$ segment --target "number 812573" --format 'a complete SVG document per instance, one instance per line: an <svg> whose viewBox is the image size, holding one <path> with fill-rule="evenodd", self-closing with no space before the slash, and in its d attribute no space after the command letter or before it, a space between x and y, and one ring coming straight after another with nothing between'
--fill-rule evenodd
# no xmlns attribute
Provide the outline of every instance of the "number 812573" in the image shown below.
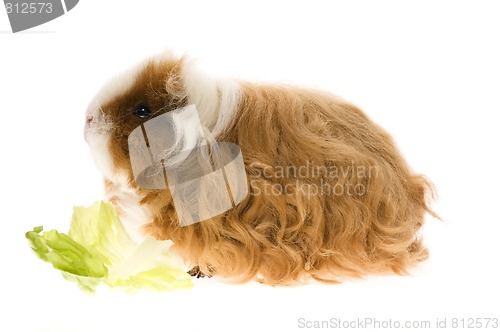
<svg viewBox="0 0 500 332"><path fill-rule="evenodd" d="M43 13L50 14L53 10L52 3L37 2L37 3L5 3L7 14L15 13L16 14L34 14L39 13L39 14Z"/></svg>

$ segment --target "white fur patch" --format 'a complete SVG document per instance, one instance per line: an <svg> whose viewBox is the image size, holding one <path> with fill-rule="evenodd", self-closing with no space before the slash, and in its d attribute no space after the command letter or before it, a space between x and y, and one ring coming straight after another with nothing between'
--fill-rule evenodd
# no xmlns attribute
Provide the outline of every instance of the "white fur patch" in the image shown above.
<svg viewBox="0 0 500 332"><path fill-rule="evenodd" d="M142 242L142 241L146 235L144 232L144 226L152 221L152 216L148 208L140 203L141 198L134 189L129 186L126 177L122 175L115 177L116 182L109 188L108 194L109 198L113 197L113 201L120 212L120 218L129 235L137 242Z"/></svg>
<svg viewBox="0 0 500 332"><path fill-rule="evenodd" d="M224 130L230 123L237 112L241 94L241 86L235 81L230 79L220 78L213 78L200 71L193 62L187 60L184 65L182 71L182 77L188 98L188 104L195 104L198 111L201 123L211 131L216 136Z"/></svg>
<svg viewBox="0 0 500 332"><path fill-rule="evenodd" d="M116 176L114 164L108 149L108 144L110 136L108 132L98 132L90 128L87 134L87 142L89 146L91 155L97 167L101 172L105 178L109 179L110 181L114 182Z"/></svg>

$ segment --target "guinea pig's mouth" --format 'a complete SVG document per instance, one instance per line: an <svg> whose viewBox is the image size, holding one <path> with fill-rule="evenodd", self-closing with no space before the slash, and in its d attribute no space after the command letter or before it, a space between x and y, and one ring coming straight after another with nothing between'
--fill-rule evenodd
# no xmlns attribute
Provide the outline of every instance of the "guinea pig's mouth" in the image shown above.
<svg viewBox="0 0 500 332"><path fill-rule="evenodd" d="M106 131L105 130L101 130L94 126L86 124L84 128L84 138L88 145L89 143L89 146L92 142L92 137L100 135L105 135L106 133Z"/></svg>

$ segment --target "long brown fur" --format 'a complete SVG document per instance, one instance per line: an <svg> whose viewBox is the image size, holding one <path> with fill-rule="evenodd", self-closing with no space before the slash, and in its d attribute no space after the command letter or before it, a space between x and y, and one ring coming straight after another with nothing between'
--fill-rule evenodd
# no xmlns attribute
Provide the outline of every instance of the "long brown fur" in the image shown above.
<svg viewBox="0 0 500 332"><path fill-rule="evenodd" d="M393 272L404 275L411 266L429 257L418 233L427 213L434 215L428 204L433 195L433 187L426 178L412 172L389 135L356 107L328 93L288 87L242 83L243 91L238 111L232 123L217 139L238 144L241 148L248 177L249 194L244 201L226 213L215 218L180 228L169 191L137 189L142 198L141 204L146 205L154 217L146 227L147 231L158 239L171 239L178 254L206 275L213 274L238 283L255 279L268 285L291 284L312 278L325 282L337 282L346 278ZM177 65L165 63L161 68L152 68L145 78L160 69L166 76L159 81L172 83L172 90L164 96L145 91L144 97L156 100L156 104L181 106L187 102L178 84L182 78ZM109 143L115 163L120 170L127 172L131 186L136 187L131 173L125 139L128 129L117 136L123 137ZM315 192L319 188L363 188L355 192ZM305 177L295 171L300 169L320 170L317 174L309 173ZM342 171L335 176L327 172L335 169ZM285 187L286 193L279 192ZM108 183L108 189L114 184Z"/></svg>

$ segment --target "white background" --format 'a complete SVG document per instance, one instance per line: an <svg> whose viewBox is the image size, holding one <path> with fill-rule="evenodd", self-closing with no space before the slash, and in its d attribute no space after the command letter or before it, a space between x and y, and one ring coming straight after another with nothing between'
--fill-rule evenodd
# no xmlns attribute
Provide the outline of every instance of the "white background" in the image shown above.
<svg viewBox="0 0 500 332"><path fill-rule="evenodd" d="M371 1L302 1L246 1L82 1L65 16L23 33L12 34L5 11L0 9L0 174L1 178L0 303L0 331L299 331L298 319L315 320L373 318L380 320L430 320L435 327L436 318L447 318L450 331L452 318L500 317L499 288L499 134L500 91L499 8L494 1ZM433 207L447 222L429 219L423 231L432 258L407 277L393 276L372 278L336 285L313 284L299 287L269 287L256 284L228 285L214 279L197 281L193 290L158 294L144 293L128 295L101 287L95 296L88 296L31 253L23 234L37 224L67 232L74 205L88 205L103 197L101 179L90 158L82 133L85 108L103 81L141 59L167 48L194 56L208 72L253 80L292 83L325 89L354 102L392 134L413 168L429 177L438 188L439 198Z"/></svg>

